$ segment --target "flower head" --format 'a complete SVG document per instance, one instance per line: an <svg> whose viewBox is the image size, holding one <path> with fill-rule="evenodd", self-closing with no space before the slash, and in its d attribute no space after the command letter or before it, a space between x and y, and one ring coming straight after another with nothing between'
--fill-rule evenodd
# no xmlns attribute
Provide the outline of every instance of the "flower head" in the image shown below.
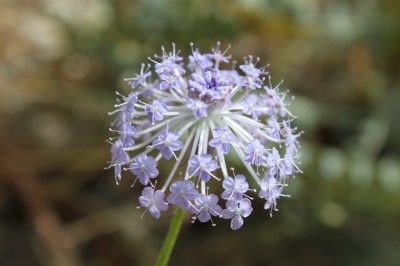
<svg viewBox="0 0 400 266"><path fill-rule="evenodd" d="M290 177L301 171L298 166L299 135L296 128L292 126L296 117L289 112L289 104L284 100L288 92L280 92L279 88L280 84L273 86L267 68L259 66L260 59L248 56L238 68L233 62L230 67L231 57L228 53L229 47L222 49L219 42L208 52L203 53L191 43L191 54L187 57L182 56L174 43L170 52L162 46L160 54L150 58L150 64L142 64L140 72L127 80L131 90L125 95L118 93L115 110L109 113L116 115L110 130L113 135L109 140L111 144L111 159L109 165L114 168L114 173L117 184L122 179L122 170L129 170L145 188L139 198L140 205L147 209L152 216L158 218L161 211L167 210L167 202L195 214L194 218L202 222L212 221L213 216L231 219L231 227L236 230L242 226L244 218L252 212L250 193L258 191L258 195L266 201L264 208L270 211L276 210L277 200L283 196L283 191ZM229 175L230 161L227 156L232 154L236 156L245 172ZM168 161L169 171L160 176L157 167ZM222 210L218 203L219 196L225 201L226 209ZM160 189L154 188L161 184ZM157 182L151 182L157 177Z"/></svg>

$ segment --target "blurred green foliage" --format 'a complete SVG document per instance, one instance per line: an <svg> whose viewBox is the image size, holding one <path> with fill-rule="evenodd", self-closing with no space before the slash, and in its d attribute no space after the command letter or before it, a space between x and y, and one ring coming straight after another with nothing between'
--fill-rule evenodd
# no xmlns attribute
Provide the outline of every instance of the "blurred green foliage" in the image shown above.
<svg viewBox="0 0 400 266"><path fill-rule="evenodd" d="M395 0L344 0L340 1L314 0L297 1L291 0L227 0L223 1L155 0L118 1L96 0L50 0L20 1L5 0L0 7L0 265L152 265L172 214L167 214L158 222L148 217L140 218L141 210L136 209L138 192L129 190L129 180L116 188L110 171L102 170L108 160L107 129L111 119L105 113L113 109L115 89L124 90L122 79L137 71L142 63L162 46L175 41L185 54L189 51L189 42L193 42L203 49L208 49L218 40L232 44L231 54L239 60L248 53L259 56L264 64L270 63L273 80L285 80L284 86L297 96L291 108L298 115L297 126L303 130L302 166L304 173L291 181L288 189L293 198L279 202L280 212L269 218L258 201L255 212L240 231L233 233L223 221L214 228L208 225L186 223L172 258L172 265L400 265L400 122L400 2Z"/></svg>

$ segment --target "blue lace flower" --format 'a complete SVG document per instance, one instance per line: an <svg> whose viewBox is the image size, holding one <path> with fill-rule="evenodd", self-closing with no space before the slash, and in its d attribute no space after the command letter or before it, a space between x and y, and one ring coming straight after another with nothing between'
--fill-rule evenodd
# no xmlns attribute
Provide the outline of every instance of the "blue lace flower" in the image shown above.
<svg viewBox="0 0 400 266"><path fill-rule="evenodd" d="M180 137L178 133L174 132L169 132L167 128L159 135L157 139L153 141L152 145L161 152L162 156L167 160L171 159L172 155L176 157L174 153L174 152L179 150L182 148L182 144L178 137Z"/></svg>
<svg viewBox="0 0 400 266"><path fill-rule="evenodd" d="M251 201L247 198L243 198L243 199L236 201L238 200L232 199L227 201L226 206L227 208L223 210L222 215L223 219L231 219L231 227L233 230L237 230L242 227L242 226L244 222L243 218L247 217L252 213L253 209L251 206Z"/></svg>
<svg viewBox="0 0 400 266"><path fill-rule="evenodd" d="M183 180L185 181L177 181L172 183L170 187L170 192L171 192L167 198L167 201L172 204L174 204L186 210L192 209L194 206L192 202L193 201L199 197L199 193L198 192L195 188L193 183L187 180Z"/></svg>
<svg viewBox="0 0 400 266"><path fill-rule="evenodd" d="M263 82L261 76L266 75L269 73L265 71L265 67L260 68L256 67L256 65L260 60L258 57L254 63L252 55L244 58L245 64L239 66L239 67L245 74L245 76L243 80L243 85L251 89L253 89L262 88Z"/></svg>
<svg viewBox="0 0 400 266"><path fill-rule="evenodd" d="M245 176L241 175L237 175L232 178L233 177L228 177L224 179L222 185L224 189L224 191L221 196L224 199L229 200L233 199L238 200L242 199L244 194L249 190L249 185L247 181L246 180Z"/></svg>
<svg viewBox="0 0 400 266"><path fill-rule="evenodd" d="M213 139L210 140L209 143L210 146L216 148L221 149L222 153L227 154L229 153L230 147L234 142L234 138L230 130L226 128L214 128L212 131L213 135Z"/></svg>
<svg viewBox="0 0 400 266"><path fill-rule="evenodd" d="M287 195L282 194L290 178L301 171L298 166L299 140L301 134L294 125L296 118L289 110L290 102L286 101L288 92L280 91L281 82L273 86L271 77L266 68L259 65L260 59L249 56L244 59L244 63L237 67L228 53L229 47L222 49L219 42L208 52L202 52L191 43L191 55L183 56L173 43L171 52L162 46L160 54L148 59L150 63L141 65L140 72L132 77L126 78L130 89L126 94L117 93L116 109L109 114L116 116L111 125L109 142L111 146L111 158L109 166L114 168L114 175L117 185L122 177L122 170L129 170L139 180L138 184L146 186L139 199L141 206L148 209L149 213L156 218L167 208L167 202L195 214L194 219L215 224L212 218L222 217L231 220L231 227L236 230L242 226L244 218L252 212L251 202L253 198L246 193L258 191L258 195L266 201L264 208L271 212L276 209L277 199ZM229 175L231 155L235 156L243 171L237 174ZM159 175L158 165L169 167L163 175ZM218 196L226 203L226 209L222 210L218 203ZM152 181L157 177L157 183Z"/></svg>
<svg viewBox="0 0 400 266"><path fill-rule="evenodd" d="M149 121L150 121L153 126L157 121L162 121L164 117L164 114L168 111L167 108L167 107L162 101L158 100L154 100L151 105L146 106L145 108L145 112Z"/></svg>
<svg viewBox="0 0 400 266"><path fill-rule="evenodd" d="M142 154L136 157L135 156L133 163L131 163L129 169L133 174L137 176L138 179L141 184L146 185L149 183L150 178L154 178L158 176L159 172L156 167L157 166L156 162L154 158L145 154Z"/></svg>
<svg viewBox="0 0 400 266"><path fill-rule="evenodd" d="M164 194L165 193L160 190L156 190L156 191L151 187L145 187L142 192L142 194L139 198L140 205L145 208L147 208L150 213L154 218L158 219L160 216L160 211L166 211L168 208L168 204L164 200Z"/></svg>
<svg viewBox="0 0 400 266"><path fill-rule="evenodd" d="M212 172L216 170L219 167L217 161L213 160L211 155L207 154L202 154L200 155L193 155L190 159L188 163L188 167L189 175L192 176L198 176L202 181L206 182L210 180L210 176L212 176L217 179L219 179L212 174Z"/></svg>
<svg viewBox="0 0 400 266"><path fill-rule="evenodd" d="M218 197L215 195L211 194L207 195L201 194L195 199L194 203L195 207L194 209L196 214L197 215L193 217L193 220L198 220L203 223L207 222L211 220L212 224L215 225L213 221L212 220L212 216L221 216L222 214L222 209L218 204Z"/></svg>
<svg viewBox="0 0 400 266"><path fill-rule="evenodd" d="M265 148L263 144L261 144L260 140L256 139L254 139L246 145L244 149L245 157L246 162L253 164L257 166L261 166L263 162L264 152L265 154Z"/></svg>
<svg viewBox="0 0 400 266"><path fill-rule="evenodd" d="M262 179L260 185L261 191L260 189L259 196L260 198L264 198L266 201L263 208L267 210L270 209L270 216L272 216L272 212L273 210L277 211L276 204L277 206L277 199L278 199L282 196L287 196L282 194L283 189L283 185L278 183L278 182L275 177L271 176L269 176Z"/></svg>
<svg viewBox="0 0 400 266"><path fill-rule="evenodd" d="M204 55L199 52L199 49L194 49L193 47L193 43L191 43L192 53L193 54L189 56L189 60L188 67L191 71L202 71L210 69L213 65L213 64L209 57L205 53Z"/></svg>

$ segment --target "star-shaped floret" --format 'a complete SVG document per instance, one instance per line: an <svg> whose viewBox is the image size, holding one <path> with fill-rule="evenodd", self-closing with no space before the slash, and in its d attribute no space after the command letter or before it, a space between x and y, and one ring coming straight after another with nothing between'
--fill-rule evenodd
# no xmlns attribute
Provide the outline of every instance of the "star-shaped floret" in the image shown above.
<svg viewBox="0 0 400 266"><path fill-rule="evenodd" d="M145 154L142 154L135 157L134 162L130 164L129 170L138 177L139 182L144 185L147 185L150 179L150 178L154 178L158 176L159 172L156 168L157 164L154 158Z"/></svg>
<svg viewBox="0 0 400 266"><path fill-rule="evenodd" d="M233 230L237 230L241 228L244 222L243 218L245 218L249 216L253 210L251 206L251 202L248 198L244 198L240 200L231 199L233 200L227 200L226 206L227 208L223 210L222 215L223 219L231 219L231 227Z"/></svg>
<svg viewBox="0 0 400 266"><path fill-rule="evenodd" d="M164 194L165 193L160 190L156 190L155 192L154 188L150 187L145 187L142 192L142 194L139 198L140 205L145 208L147 208L150 213L154 218L158 219L160 216L160 211L166 211L168 208L168 204L164 200Z"/></svg>
<svg viewBox="0 0 400 266"><path fill-rule="evenodd" d="M190 158L188 171L190 176L198 176L202 181L206 182L210 180L210 176L212 176L217 179L212 173L214 171L218 168L218 163L214 160L213 160L211 155L207 154L204 154L200 155L194 155Z"/></svg>

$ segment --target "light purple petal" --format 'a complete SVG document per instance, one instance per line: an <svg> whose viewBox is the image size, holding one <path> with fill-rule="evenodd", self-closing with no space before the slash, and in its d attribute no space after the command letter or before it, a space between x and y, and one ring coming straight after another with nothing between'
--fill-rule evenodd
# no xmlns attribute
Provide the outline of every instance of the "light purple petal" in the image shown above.
<svg viewBox="0 0 400 266"><path fill-rule="evenodd" d="M244 222L242 217L240 215L236 215L232 218L231 223L231 227L233 230L237 230L241 228Z"/></svg>
<svg viewBox="0 0 400 266"><path fill-rule="evenodd" d="M205 222L209 221L211 218L210 213L207 211L201 211L199 215L198 214L198 219L199 221L204 223Z"/></svg>

